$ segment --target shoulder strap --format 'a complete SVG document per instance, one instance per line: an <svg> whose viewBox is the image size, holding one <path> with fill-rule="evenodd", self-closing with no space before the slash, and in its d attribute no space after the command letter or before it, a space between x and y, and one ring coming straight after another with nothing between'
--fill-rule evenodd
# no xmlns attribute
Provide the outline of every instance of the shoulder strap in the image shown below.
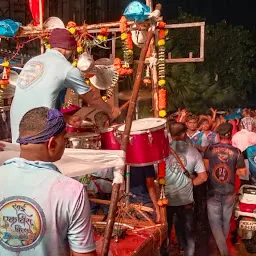
<svg viewBox="0 0 256 256"><path fill-rule="evenodd" d="M189 173L182 162L180 158L174 149L170 147L170 153L173 154L174 158L175 157L183 171L184 174L189 178L190 178L190 174Z"/></svg>

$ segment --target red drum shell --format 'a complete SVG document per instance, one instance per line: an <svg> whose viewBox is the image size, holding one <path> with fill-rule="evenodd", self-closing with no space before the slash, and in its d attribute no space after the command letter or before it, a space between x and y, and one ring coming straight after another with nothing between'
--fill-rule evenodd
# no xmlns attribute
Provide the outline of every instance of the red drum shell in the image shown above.
<svg viewBox="0 0 256 256"><path fill-rule="evenodd" d="M79 127L79 128L68 125L66 127L66 132L69 133L80 132L78 133L87 132L94 132L94 128L92 127Z"/></svg>
<svg viewBox="0 0 256 256"><path fill-rule="evenodd" d="M161 161L165 159L169 156L170 148L167 129L166 126L166 121L162 119L158 118L162 121L162 124L153 128L149 128L148 130L136 131L131 131L130 140L127 148L126 155L126 164L133 166L145 166L153 164ZM145 122L148 119L158 119L156 118L145 118ZM122 135L123 131L118 130ZM133 123L137 121L136 119Z"/></svg>
<svg viewBox="0 0 256 256"><path fill-rule="evenodd" d="M120 150L120 143L117 138L116 135L116 129L114 127L110 127L110 128L104 130L100 132L101 138L101 143L102 149L113 150Z"/></svg>

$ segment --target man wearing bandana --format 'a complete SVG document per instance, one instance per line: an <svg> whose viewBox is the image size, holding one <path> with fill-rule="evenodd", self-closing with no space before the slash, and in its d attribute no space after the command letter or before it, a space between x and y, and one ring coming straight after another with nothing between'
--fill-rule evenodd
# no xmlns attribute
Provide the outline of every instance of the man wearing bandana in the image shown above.
<svg viewBox="0 0 256 256"><path fill-rule="evenodd" d="M31 110L26 113L21 120L19 128L19 137L17 141L20 145L20 157L11 159L5 162L0 168L0 255L11 256L17 254L20 256L33 256L37 255L46 256L95 256L95 245L93 235L93 231L90 214L90 205L82 184L75 180L63 175L53 163L61 159L65 148L65 129L66 125L63 115L57 110L44 107L40 107Z"/></svg>
<svg viewBox="0 0 256 256"><path fill-rule="evenodd" d="M51 108L59 108L59 94L69 88L75 91L83 101L92 107L99 109L107 113L112 118L119 116L119 109L111 106L102 100L101 96L90 89L90 87L85 83L83 74L79 70L78 68L72 66L70 62L75 54L77 43L73 35L67 29L54 29L51 33L49 40L51 48L47 50L44 54L35 57L28 61L21 72L17 81L16 89L10 111L11 122L12 142L15 143L18 137L18 129L21 118L28 111L34 108L43 106ZM66 116L65 119L68 123L74 126L79 126L81 123L81 118Z"/></svg>

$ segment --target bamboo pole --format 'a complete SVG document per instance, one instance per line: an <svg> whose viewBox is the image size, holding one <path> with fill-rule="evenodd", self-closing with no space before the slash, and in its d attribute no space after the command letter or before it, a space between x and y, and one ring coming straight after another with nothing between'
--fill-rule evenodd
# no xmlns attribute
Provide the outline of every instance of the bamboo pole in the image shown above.
<svg viewBox="0 0 256 256"><path fill-rule="evenodd" d="M122 142L121 149L126 151L128 145L131 126L132 124L132 119L136 104L137 98L139 91L141 80L144 64L145 57L151 40L154 32L150 29L147 34L147 39L145 44L141 51L140 57L137 70L133 91L131 97L127 115L125 125L124 133L122 138ZM120 184L114 184L113 186L111 198L111 203L108 215L107 223L104 236L103 245L101 253L102 256L107 256L108 254L110 243L112 233L115 220L115 216L117 208L117 204L119 199Z"/></svg>
<svg viewBox="0 0 256 256"><path fill-rule="evenodd" d="M40 27L42 31L43 29L43 11L42 0L39 0L39 11ZM42 55L44 52L44 48L43 41L44 40L40 39L41 53Z"/></svg>

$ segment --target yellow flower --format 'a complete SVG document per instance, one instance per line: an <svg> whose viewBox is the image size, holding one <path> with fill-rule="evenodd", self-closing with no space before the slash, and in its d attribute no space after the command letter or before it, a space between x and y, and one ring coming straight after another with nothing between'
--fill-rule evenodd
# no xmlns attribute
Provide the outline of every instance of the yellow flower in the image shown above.
<svg viewBox="0 0 256 256"><path fill-rule="evenodd" d="M126 40L127 38L127 33L122 33L121 36L121 40Z"/></svg>
<svg viewBox="0 0 256 256"><path fill-rule="evenodd" d="M128 51L129 55L133 55L133 50L129 49Z"/></svg>
<svg viewBox="0 0 256 256"><path fill-rule="evenodd" d="M5 67L9 67L9 63L10 62L6 61L2 63L2 66Z"/></svg>
<svg viewBox="0 0 256 256"><path fill-rule="evenodd" d="M46 49L50 49L50 44L46 44L45 47Z"/></svg>
<svg viewBox="0 0 256 256"><path fill-rule="evenodd" d="M164 46L165 44L165 40L164 39L160 39L158 42L158 46Z"/></svg>
<svg viewBox="0 0 256 256"><path fill-rule="evenodd" d="M127 63L126 63L121 66L124 68L129 68L129 64Z"/></svg>
<svg viewBox="0 0 256 256"><path fill-rule="evenodd" d="M1 89L5 89L7 86L8 85L0 84Z"/></svg>
<svg viewBox="0 0 256 256"><path fill-rule="evenodd" d="M101 40L99 41L104 41L104 36L99 34L98 36L97 34L97 39Z"/></svg>
<svg viewBox="0 0 256 256"><path fill-rule="evenodd" d="M73 61L72 66L77 67L77 61Z"/></svg>
<svg viewBox="0 0 256 256"><path fill-rule="evenodd" d="M167 113L166 112L165 110L160 110L159 113L160 118L161 117L165 117Z"/></svg>
<svg viewBox="0 0 256 256"><path fill-rule="evenodd" d="M160 178L158 181L159 184L161 185L165 185L165 178Z"/></svg>
<svg viewBox="0 0 256 256"><path fill-rule="evenodd" d="M78 48L77 46L77 52L80 53L83 51L83 47L79 46Z"/></svg>
<svg viewBox="0 0 256 256"><path fill-rule="evenodd" d="M162 87L166 84L166 81L162 79L163 80L159 80L158 82L158 85Z"/></svg>
<svg viewBox="0 0 256 256"><path fill-rule="evenodd" d="M165 35L168 35L169 31L167 28L165 31Z"/></svg>
<svg viewBox="0 0 256 256"><path fill-rule="evenodd" d="M107 100L107 96L102 96L102 98L105 102Z"/></svg>
<svg viewBox="0 0 256 256"><path fill-rule="evenodd" d="M107 41L108 36L107 38L107 36L103 36L103 41Z"/></svg>
<svg viewBox="0 0 256 256"><path fill-rule="evenodd" d="M74 27L70 27L72 28L69 28L69 30L71 34L75 34L76 30Z"/></svg>

